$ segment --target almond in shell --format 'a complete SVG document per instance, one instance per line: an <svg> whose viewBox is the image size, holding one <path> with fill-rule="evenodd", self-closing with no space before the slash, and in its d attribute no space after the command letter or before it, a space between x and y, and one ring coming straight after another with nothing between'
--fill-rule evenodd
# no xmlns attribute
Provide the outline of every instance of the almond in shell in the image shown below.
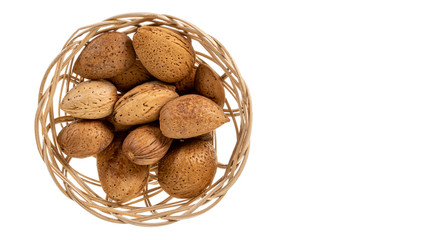
<svg viewBox="0 0 432 240"><path fill-rule="evenodd" d="M139 127L130 132L125 139L122 146L122 150L131 161L137 164L142 165L150 165L158 162L167 152L172 142L172 139L165 137L161 132L158 126L154 125L147 124Z"/></svg>
<svg viewBox="0 0 432 240"><path fill-rule="evenodd" d="M116 87L108 81L104 80L92 80L86 81L80 83L71 89L64 97L60 105L61 109L72 116L77 118L90 119L99 119L110 115L113 111L114 105L118 98Z"/></svg>
<svg viewBox="0 0 432 240"><path fill-rule="evenodd" d="M222 84L222 81L219 75L208 65L202 62L198 67L196 71L194 85L196 91L200 94L211 99L215 102L220 106L223 107L225 100L225 95L224 88Z"/></svg>
<svg viewBox="0 0 432 240"><path fill-rule="evenodd" d="M57 136L57 140L61 150L67 155L71 157L82 158L89 157L94 155L102 151L113 141L114 135L110 128L103 122L99 120L80 120L71 123L62 129Z"/></svg>
<svg viewBox="0 0 432 240"><path fill-rule="evenodd" d="M164 157L158 162L158 174L157 172L158 181L163 190L171 196L178 198L192 198L201 194L212 182L217 170L217 159L216 152L213 146L210 142L197 140L189 140L191 141L180 142L176 143Z"/></svg>
<svg viewBox="0 0 432 240"><path fill-rule="evenodd" d="M85 78L92 79L104 79L113 77L125 71L133 65L136 59L136 55L134 51L131 39L124 33L118 32L106 32L98 36L90 42L86 46L78 57L73 67L73 71Z"/></svg>
<svg viewBox="0 0 432 240"><path fill-rule="evenodd" d="M169 101L179 96L175 91L175 87L158 81L150 81L142 84L132 89L123 95L116 103L114 107L113 118L115 122L124 125L137 125L152 122L158 119L161 108Z"/></svg>
<svg viewBox="0 0 432 240"><path fill-rule="evenodd" d="M162 133L169 138L179 139L196 137L209 132L217 128L227 122L229 122L229 118L224 114L223 109L211 100L203 96L194 94L187 94L174 99L165 104L160 112L159 122Z"/></svg>
<svg viewBox="0 0 432 240"><path fill-rule="evenodd" d="M195 60L195 54L190 41L178 33L166 28L154 26L143 26L138 28L133 38L133 45L137 55L145 67L153 76L162 81L171 83L179 81L187 77L192 70Z"/></svg>

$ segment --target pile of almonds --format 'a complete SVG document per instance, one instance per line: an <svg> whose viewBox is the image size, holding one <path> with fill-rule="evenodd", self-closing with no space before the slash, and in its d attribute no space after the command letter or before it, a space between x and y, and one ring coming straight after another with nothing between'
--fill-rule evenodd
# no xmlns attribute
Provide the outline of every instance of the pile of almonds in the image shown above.
<svg viewBox="0 0 432 240"><path fill-rule="evenodd" d="M107 32L99 35L87 44L75 61L73 72L85 79L67 92L60 104L61 110L77 119L63 128L58 134L57 141L63 153L70 157L79 158L95 157L97 161L97 169L102 188L109 198L120 203L128 201L142 194L148 180L150 172L153 171L161 188L172 197L181 198L193 198L201 194L212 183L217 167L217 156L211 141L213 130L229 121L222 108L225 101L224 89L219 75L205 62L196 62L195 52L189 39L170 29L154 26L141 26L133 35L133 40L123 32Z"/></svg>

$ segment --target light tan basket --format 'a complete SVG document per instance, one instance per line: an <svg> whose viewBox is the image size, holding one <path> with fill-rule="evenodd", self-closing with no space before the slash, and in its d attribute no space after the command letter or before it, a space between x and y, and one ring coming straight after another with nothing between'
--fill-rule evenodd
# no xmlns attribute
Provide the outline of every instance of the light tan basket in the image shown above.
<svg viewBox="0 0 432 240"><path fill-rule="evenodd" d="M214 207L221 200L236 181L244 168L248 156L252 121L251 98L246 84L229 53L218 41L195 26L181 19L167 15L148 13L131 13L112 17L96 24L80 28L70 37L57 57L52 61L43 77L38 96L38 106L35 118L35 133L38 150L48 170L59 189L68 197L77 203L87 211L100 218L111 222L132 224L142 226L158 226L172 223L187 218L199 215ZM204 61L217 67L223 79L223 84L227 94L224 111L229 118L235 132L235 140L230 157L225 164L219 158L217 176L210 187L198 197L191 199L177 199L165 194L158 184L156 174L150 174L147 185L142 195L124 204L119 204L107 198L102 191L97 177L90 177L83 173L84 169L76 169L72 167L72 161L85 161L68 157L60 150L57 141L57 134L66 124L74 119L59 109L59 103L64 95L75 85L84 80L72 72L74 61L86 44L101 33L109 31L118 31L127 33L130 37L141 25L155 25L165 27L178 32L191 40L196 52L196 59L198 63ZM213 143L216 147L216 135L213 131Z"/></svg>

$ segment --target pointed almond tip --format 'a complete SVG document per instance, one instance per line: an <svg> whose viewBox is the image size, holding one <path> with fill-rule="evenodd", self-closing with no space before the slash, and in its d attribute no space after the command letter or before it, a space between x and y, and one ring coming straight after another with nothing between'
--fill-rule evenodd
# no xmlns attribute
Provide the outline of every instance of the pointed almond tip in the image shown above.
<svg viewBox="0 0 432 240"><path fill-rule="evenodd" d="M224 123L230 122L230 120L228 116L224 115L225 117L223 124Z"/></svg>
<svg viewBox="0 0 432 240"><path fill-rule="evenodd" d="M126 151L124 150L123 151L125 155L129 160L134 161L135 159L135 155L130 151L126 150ZM124 146L122 147L124 148Z"/></svg>
<svg viewBox="0 0 432 240"><path fill-rule="evenodd" d="M63 101L62 101L59 106L60 109L64 111L65 111L64 106L64 105Z"/></svg>

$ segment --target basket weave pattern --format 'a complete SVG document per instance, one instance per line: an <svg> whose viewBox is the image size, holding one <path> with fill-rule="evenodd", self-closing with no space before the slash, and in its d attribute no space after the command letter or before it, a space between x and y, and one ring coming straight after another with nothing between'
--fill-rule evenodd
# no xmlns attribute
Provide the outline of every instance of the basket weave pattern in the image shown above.
<svg viewBox="0 0 432 240"><path fill-rule="evenodd" d="M142 226L158 226L168 224L204 213L216 205L225 195L241 174L248 156L252 119L251 99L247 86L229 53L218 41L195 26L185 21L172 16L149 13L131 13L113 17L99 23L80 28L69 38L62 50L51 63L43 77L39 92L37 109L35 119L35 133L37 146L42 159L55 183L64 194L92 214L100 218L111 222L132 224ZM220 178L215 178L212 185L198 197L191 199L179 199L164 195L163 191L158 184L156 175L151 173L146 186L142 195L129 202L120 204L108 199L105 195L100 193L101 186L98 179L86 176L80 169L74 169L70 164L73 159L65 155L60 149L57 142L57 134L67 123L76 120L62 111L58 107L62 98L71 88L84 79L72 72L74 61L89 41L102 33L110 31L117 31L132 35L142 25L162 26L178 32L191 40L194 47L200 45L200 50L196 50L196 62L211 62L220 68L224 87L227 94L224 110L235 130L236 142L233 147L231 156L227 164L218 163L218 172L222 173ZM213 131L213 145L217 146L216 135Z"/></svg>

